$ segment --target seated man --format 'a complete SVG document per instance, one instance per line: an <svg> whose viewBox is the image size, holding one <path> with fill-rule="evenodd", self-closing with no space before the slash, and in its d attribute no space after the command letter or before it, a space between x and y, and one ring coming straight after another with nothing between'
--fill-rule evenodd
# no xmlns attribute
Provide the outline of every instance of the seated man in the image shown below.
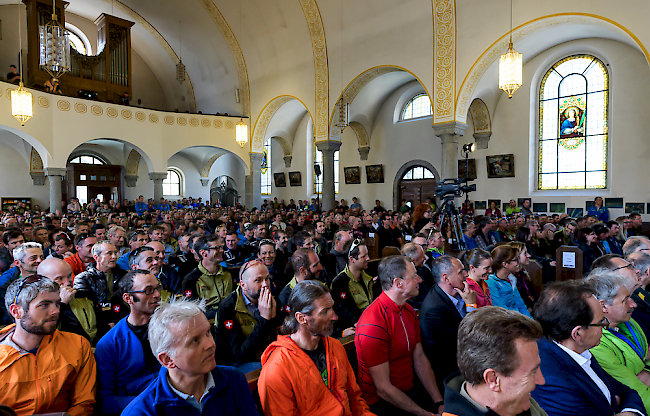
<svg viewBox="0 0 650 416"><path fill-rule="evenodd" d="M0 383L0 403L9 406L20 416L60 412L66 412L73 416L92 415L95 401L96 366L90 343L79 335L66 332L61 332L56 329L59 317L59 285L49 279L36 275L13 281L9 287L3 301L15 321L15 325L7 326L0 331L0 368L2 368L2 383Z"/></svg>
<svg viewBox="0 0 650 416"><path fill-rule="evenodd" d="M321 282L312 280L298 283L289 298L288 305L292 312L281 330L284 335L266 349L262 358L263 365L258 382L258 389L265 416L271 416L291 414L348 415L372 415L363 399L345 350L339 341L331 337L337 317L333 309L334 303L327 287Z"/></svg>
<svg viewBox="0 0 650 416"><path fill-rule="evenodd" d="M413 308L407 304L407 300L418 295L418 285L421 280L417 275L413 265L405 256L391 256L383 258L379 266L379 279L383 292L363 313L357 325L355 339L358 362L360 384L364 398L370 406L372 412L378 415L390 415L408 413L422 415L437 412L442 405L443 398L437 386L436 377L421 345L419 320ZM423 388L419 388L414 377L414 369L421 384Z"/></svg>
<svg viewBox="0 0 650 416"><path fill-rule="evenodd" d="M641 286L634 291L631 297L637 306L633 312L632 316L642 328L646 336L650 336L650 292L647 290L650 283L650 254L640 250L640 252L635 252L629 255L626 260L633 266L640 278L641 282Z"/></svg>
<svg viewBox="0 0 650 416"><path fill-rule="evenodd" d="M192 415L196 414L215 415L258 415L254 401L244 374L231 367L215 366L215 344L211 332L209 323L205 316L204 300L198 306L195 302L177 301L169 304L162 304L151 319L148 332L152 351L162 366L153 382L127 406L121 415L128 416L161 415Z"/></svg>
<svg viewBox="0 0 650 416"><path fill-rule="evenodd" d="M97 243L97 238L93 235L86 233L75 234L74 245L77 253L67 258L63 259L70 264L72 268L74 277L87 269L94 261L91 251L93 246Z"/></svg>
<svg viewBox="0 0 650 416"><path fill-rule="evenodd" d="M409 258L413 263L416 269L416 272L422 280L419 286L419 295L415 298L409 299L408 303L417 310L421 310L422 304L429 291L435 284L433 277L429 269L425 264L427 258L423 248L418 244L414 242L410 243L406 243L401 249L401 254ZM420 241L420 239L416 237L415 241Z"/></svg>
<svg viewBox="0 0 650 416"><path fill-rule="evenodd" d="M433 260L433 275L436 282L424 300L419 316L424 350L438 381L438 387L441 392L444 388L444 380L452 374L458 371L456 343L459 325L468 312L477 308L476 299L476 293L468 287L466 280L467 272L459 260L449 255L444 255Z"/></svg>
<svg viewBox="0 0 650 416"><path fill-rule="evenodd" d="M275 338L277 329L282 323L283 315L278 313L280 306L271 293L271 281L267 267L259 260L251 260L243 265L240 272L240 283L236 290L223 300L219 306L217 322L217 335L219 356L223 362L238 367L244 374L261 368L260 358L265 349Z"/></svg>
<svg viewBox="0 0 650 416"><path fill-rule="evenodd" d="M647 237L641 236L633 236L628 238L622 248L623 254L626 258L629 255L634 252L646 252L650 251L650 241Z"/></svg>
<svg viewBox="0 0 650 416"><path fill-rule="evenodd" d="M223 250L222 244L217 236L205 236L199 238L194 242L193 247L195 251L200 257L200 261L197 267L183 279L182 290L186 297L190 299L194 299L201 298L206 300L206 311L208 319L214 319L220 302L228 296L234 289L234 283L231 274L221 266Z"/></svg>
<svg viewBox="0 0 650 416"><path fill-rule="evenodd" d="M74 289L82 292L86 292L95 297L96 301L103 305L109 303L113 294L115 285L120 277L124 275L124 271L115 265L118 258L116 246L109 242L101 242L94 245L91 251L95 264L88 266L87 270L81 273L74 278Z"/></svg>
<svg viewBox="0 0 650 416"><path fill-rule="evenodd" d="M290 282L283 288L278 296L279 301L283 307L286 306L292 290L296 284L304 280L317 280L320 276L323 268L317 255L312 249L298 248L291 257L291 262L294 272L294 276Z"/></svg>
<svg viewBox="0 0 650 416"><path fill-rule="evenodd" d="M144 232L134 231L130 236L128 243L130 247L130 251L127 252L120 256L116 263L119 267L125 271L131 270L129 266L129 253L138 248L148 243L150 238Z"/></svg>
<svg viewBox="0 0 650 416"><path fill-rule="evenodd" d="M458 331L458 363L460 372L445 381L445 415L456 416L482 416L517 415L546 416L544 410L529 396L535 386L544 384L544 377L539 369L540 361L536 340L542 336L542 329L538 323L518 312L492 306L485 306L470 313L462 321Z"/></svg>
<svg viewBox="0 0 650 416"><path fill-rule="evenodd" d="M599 268L593 270L585 280L594 289L596 297L599 301L608 324L607 328L603 332L600 344L590 350L602 368L617 380L639 393L647 413L650 409L650 372L646 369L650 362L648 358L648 342L641 328L631 316L636 305L630 297L631 289L629 280L607 269Z"/></svg>
<svg viewBox="0 0 650 416"><path fill-rule="evenodd" d="M337 231L334 235L332 243L332 248L329 253L322 256L322 263L325 270L324 278L319 279L323 281L331 281L344 270L347 264L347 258L344 246L350 239L350 234L346 231ZM297 240L298 235L294 235L294 240ZM310 237L308 240L312 241ZM298 246L299 249L302 246Z"/></svg>
<svg viewBox="0 0 650 416"><path fill-rule="evenodd" d="M11 283L19 279L37 274L37 268L44 258L43 252L41 244L33 242L26 242L13 249L12 255L14 256L13 267L4 272L0 278L0 299L4 299L7 289ZM1 306L0 315L0 325L6 325L12 323L14 320L3 302Z"/></svg>
<svg viewBox="0 0 650 416"><path fill-rule="evenodd" d="M538 341L539 353L541 361L540 369L545 379L545 384L537 387L531 394L549 416L581 415L586 416L608 416L628 412L644 415L645 409L638 393L619 382L605 372L588 350L599 345L604 327L606 323L602 309L591 288L582 282L566 281L552 284L544 289L535 307L534 316L543 328L545 339Z"/></svg>
<svg viewBox="0 0 650 416"><path fill-rule="evenodd" d="M98 399L103 415L119 415L129 403L153 381L158 373L160 365L152 353L148 336L148 324L155 310L160 304L160 284L154 275L144 270L136 270L128 273L120 280L116 291L130 307L130 314L118 322L98 343L95 353L98 363Z"/></svg>
<svg viewBox="0 0 650 416"><path fill-rule="evenodd" d="M251 257L253 253L247 247L243 247L238 245L239 240L236 231L230 231L226 233L225 242L226 248L223 255L227 267L231 268L236 267L240 267L245 261Z"/></svg>
<svg viewBox="0 0 650 416"><path fill-rule="evenodd" d="M182 279L189 273L196 268L198 264L196 260L191 246L193 239L191 235L186 233L178 235L178 248L176 253L170 257L169 265L174 268Z"/></svg>
<svg viewBox="0 0 650 416"><path fill-rule="evenodd" d="M375 288L380 286L375 284L372 277L364 271L367 270L369 261L368 250L364 240L355 239L346 245L349 260L344 270L335 277L332 283L332 294L335 304L334 309L339 319L336 326L337 331L337 335L346 329L354 327L359 319L362 313L372 302L375 298ZM354 332L352 331L345 332L343 336L349 335Z"/></svg>
<svg viewBox="0 0 650 416"><path fill-rule="evenodd" d="M158 259L159 269L155 271L151 270L161 283L164 289L171 294L182 294L182 278L173 267L165 263L165 245L158 241L151 241L145 245L153 249ZM166 298L162 299L166 301Z"/></svg>

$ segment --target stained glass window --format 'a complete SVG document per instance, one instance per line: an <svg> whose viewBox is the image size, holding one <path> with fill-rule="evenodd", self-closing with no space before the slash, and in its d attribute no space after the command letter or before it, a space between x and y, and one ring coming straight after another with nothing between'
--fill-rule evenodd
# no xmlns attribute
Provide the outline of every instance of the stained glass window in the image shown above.
<svg viewBox="0 0 650 416"><path fill-rule="evenodd" d="M268 138L265 143L264 148L262 161L261 174L261 195L271 195L271 138Z"/></svg>
<svg viewBox="0 0 650 416"><path fill-rule="evenodd" d="M431 102L427 94L422 93L417 95L410 99L404 107L401 113L400 117L400 121L423 117L430 116L432 115L432 109Z"/></svg>
<svg viewBox="0 0 650 416"><path fill-rule="evenodd" d="M538 157L538 188L542 190L565 189L602 189L607 187L608 110L608 73L602 61L590 55L574 55L561 60L548 70L541 81L539 108L540 127Z"/></svg>
<svg viewBox="0 0 650 416"><path fill-rule="evenodd" d="M323 169L322 152L317 150L316 146L314 144L314 164L319 165L321 170L321 174L317 177L314 171L314 193L318 194L322 194ZM335 193L339 193L339 151L334 151L334 171Z"/></svg>

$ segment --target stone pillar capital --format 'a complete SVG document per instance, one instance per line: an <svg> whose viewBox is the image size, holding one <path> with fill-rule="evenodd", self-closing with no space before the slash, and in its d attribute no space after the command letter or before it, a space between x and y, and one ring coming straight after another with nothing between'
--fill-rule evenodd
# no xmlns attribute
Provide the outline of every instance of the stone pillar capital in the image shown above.
<svg viewBox="0 0 650 416"><path fill-rule="evenodd" d="M167 172L150 172L149 174L149 178L154 181L162 181L167 178Z"/></svg>
<svg viewBox="0 0 650 416"><path fill-rule="evenodd" d="M135 176L125 175L124 178L127 184L127 187L135 187L138 179L138 176Z"/></svg>
<svg viewBox="0 0 650 416"><path fill-rule="evenodd" d="M370 147L359 147L358 150L360 157L361 160L368 160L369 150L370 152Z"/></svg>
<svg viewBox="0 0 650 416"><path fill-rule="evenodd" d="M452 135L463 136L465 131L467 128L467 124L455 121L453 122L444 123L433 126L434 132L436 136L441 137L448 135Z"/></svg>
<svg viewBox="0 0 650 416"><path fill-rule="evenodd" d="M45 182L45 173L41 172L30 172L30 175L32 179L34 187L35 186L44 186Z"/></svg>
<svg viewBox="0 0 650 416"><path fill-rule="evenodd" d="M66 175L66 170L65 168L47 167L49 168L45 168L45 175L48 176L58 176L62 177Z"/></svg>
<svg viewBox="0 0 650 416"><path fill-rule="evenodd" d="M200 178L201 185L204 187L207 187L209 184L209 178Z"/></svg>
<svg viewBox="0 0 650 416"><path fill-rule="evenodd" d="M289 168L290 166L291 168L292 159L292 155L286 155L288 156L284 156L285 167Z"/></svg>
<svg viewBox="0 0 650 416"><path fill-rule="evenodd" d="M479 149L487 149L488 145L492 132L486 132L482 133L474 133L473 137L474 137L476 144L476 148Z"/></svg>
<svg viewBox="0 0 650 416"><path fill-rule="evenodd" d="M327 140L325 141L316 142L315 144L318 150L324 153L329 152L332 154L340 149L342 142L338 141Z"/></svg>

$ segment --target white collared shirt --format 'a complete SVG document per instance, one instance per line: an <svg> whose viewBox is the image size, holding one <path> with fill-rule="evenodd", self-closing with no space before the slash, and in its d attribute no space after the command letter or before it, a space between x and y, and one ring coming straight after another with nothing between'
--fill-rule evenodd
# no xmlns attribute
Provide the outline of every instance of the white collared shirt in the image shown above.
<svg viewBox="0 0 650 416"><path fill-rule="evenodd" d="M209 371L204 392L199 401L193 395L189 395L178 390L169 382L169 375L167 375L167 380L172 391L178 395L181 398L186 401L202 413L203 405L204 405L203 401L206 396L211 389L215 386L214 378L211 372Z"/></svg>

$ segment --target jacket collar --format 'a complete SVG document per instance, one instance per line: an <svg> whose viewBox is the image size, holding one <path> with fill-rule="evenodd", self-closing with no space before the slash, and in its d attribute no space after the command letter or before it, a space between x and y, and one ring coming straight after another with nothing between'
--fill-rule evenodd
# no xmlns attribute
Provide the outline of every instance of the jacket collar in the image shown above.
<svg viewBox="0 0 650 416"><path fill-rule="evenodd" d="M459 321L462 320L462 317L454 304L451 300L448 294L437 284L434 285L434 290L436 294L448 307L449 308L454 311L454 315L457 317Z"/></svg>
<svg viewBox="0 0 650 416"><path fill-rule="evenodd" d="M153 399L155 406L186 406L191 407L193 406L180 397L172 390L167 378L168 370L166 367L162 366L156 380L155 381L156 385ZM228 379L218 367L211 371L215 385L208 393L206 396L206 400L225 389L228 387Z"/></svg>
<svg viewBox="0 0 650 416"><path fill-rule="evenodd" d="M242 292L241 286L237 286L236 292L235 293L236 297L236 301L235 310L237 312L248 314L252 316L250 312L247 307L245 296Z"/></svg>

